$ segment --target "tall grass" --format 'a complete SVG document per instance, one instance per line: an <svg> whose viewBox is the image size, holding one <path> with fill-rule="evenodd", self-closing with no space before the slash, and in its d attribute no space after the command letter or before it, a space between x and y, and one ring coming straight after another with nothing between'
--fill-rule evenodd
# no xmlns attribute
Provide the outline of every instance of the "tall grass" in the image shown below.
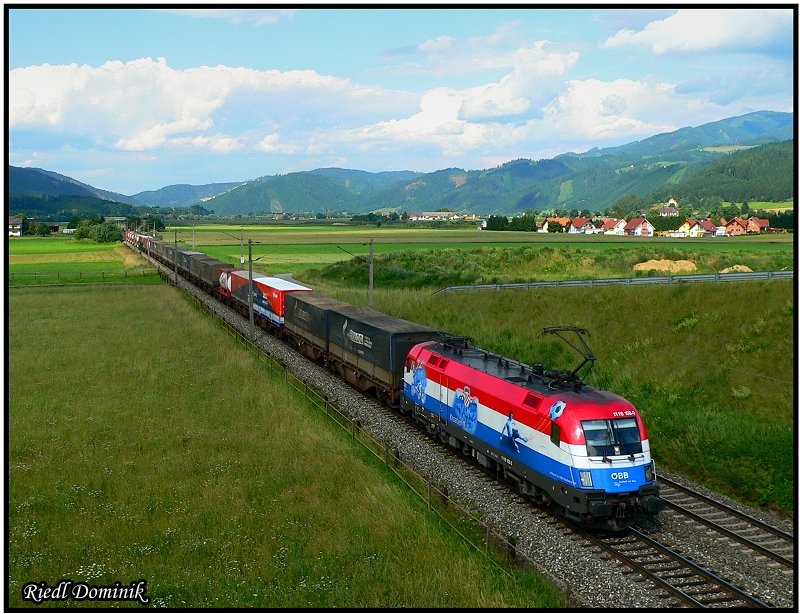
<svg viewBox="0 0 800 614"><path fill-rule="evenodd" d="M488 246L458 249L431 249L423 252L401 251L376 256L374 264L374 281L382 287L397 288L416 288L589 278L630 277L635 276L634 265L651 260L688 260L696 264L696 273L714 273L736 264L745 265L754 270L766 271L792 268L794 255L791 249L762 250L745 247L732 251L697 248L685 243L669 245L664 244L628 246L604 244L580 244L568 246L530 245L515 247ZM363 285L368 283L369 269L365 260L349 259L303 275L311 283L327 282L343 285Z"/></svg>
<svg viewBox="0 0 800 614"><path fill-rule="evenodd" d="M563 599L535 574L518 570L509 579L461 542L369 456L237 344L226 333L166 286L15 290L9 297L8 595L11 607L24 607L19 590L26 582L69 578L98 585L146 579L152 605L173 608L452 608L563 607Z"/></svg>

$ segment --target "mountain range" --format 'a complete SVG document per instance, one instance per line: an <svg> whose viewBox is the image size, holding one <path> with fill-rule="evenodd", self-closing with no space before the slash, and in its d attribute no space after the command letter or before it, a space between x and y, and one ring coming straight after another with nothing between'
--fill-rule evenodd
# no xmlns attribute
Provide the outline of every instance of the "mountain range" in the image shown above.
<svg viewBox="0 0 800 614"><path fill-rule="evenodd" d="M782 200L794 197L794 119L791 113L761 111L693 127L687 127L616 147L590 150L581 154L569 153L542 160L518 159L491 169L471 170L452 168L426 173L399 171L373 173L357 170L330 168L261 177L253 180L201 185L173 185L128 196L96 188L49 170L8 166L8 190L11 204L20 199L66 197L94 198L135 207L187 207L200 203L206 209L224 215L272 212L340 212L357 213L380 210L411 211L434 211L440 209L481 214L512 214L532 209L551 208L605 210L625 195L645 196L668 193L678 196L690 186L693 194L710 184L718 191L712 195L728 200ZM760 173L737 171L736 182L718 180L734 162L741 168L758 169Z"/></svg>

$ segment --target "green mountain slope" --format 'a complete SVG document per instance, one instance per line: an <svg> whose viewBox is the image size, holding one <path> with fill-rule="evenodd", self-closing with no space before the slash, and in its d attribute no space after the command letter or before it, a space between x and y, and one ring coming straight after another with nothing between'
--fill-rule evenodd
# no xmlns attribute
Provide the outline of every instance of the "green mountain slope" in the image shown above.
<svg viewBox="0 0 800 614"><path fill-rule="evenodd" d="M139 204L161 207L187 207L204 201L221 194L242 184L242 182L231 182L229 183L218 183L202 185L177 184L163 187L157 190L140 192L132 196Z"/></svg>
<svg viewBox="0 0 800 614"><path fill-rule="evenodd" d="M740 202L747 201L765 201L780 202L794 197L795 173L794 141L786 141L779 143L765 145L733 153L699 168L680 181L668 186L664 185L652 191L655 197L665 199L670 195L680 198L689 198L695 201L707 197L720 197L728 201Z"/></svg>
<svg viewBox="0 0 800 614"><path fill-rule="evenodd" d="M308 172L330 179L335 182L352 194L360 195L379 190L393 184L403 181L411 181L422 173L410 171L392 171L372 173L358 170L335 168L320 168Z"/></svg>
<svg viewBox="0 0 800 614"><path fill-rule="evenodd" d="M314 211L318 212L352 210L348 206L358 196L335 180L309 172L302 172L283 175L264 177L244 184L205 202L203 206L220 214L248 214L252 212L269 212L273 213Z"/></svg>
<svg viewBox="0 0 800 614"><path fill-rule="evenodd" d="M138 204L133 198L124 195L100 189L52 171L38 168L17 167L8 165L8 193L20 196L42 197L49 196L73 196L94 198L133 205Z"/></svg>

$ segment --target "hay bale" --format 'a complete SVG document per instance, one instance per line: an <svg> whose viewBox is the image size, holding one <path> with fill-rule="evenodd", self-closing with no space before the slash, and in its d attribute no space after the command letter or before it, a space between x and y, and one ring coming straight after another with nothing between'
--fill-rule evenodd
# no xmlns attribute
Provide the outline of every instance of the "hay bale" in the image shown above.
<svg viewBox="0 0 800 614"><path fill-rule="evenodd" d="M720 271L720 273L745 272L752 272L751 268L745 265L737 264L726 268Z"/></svg>
<svg viewBox="0 0 800 614"><path fill-rule="evenodd" d="M668 260L652 260L634 265L633 269L637 271L647 271L652 270L671 273L684 273L696 271L696 266L693 262L686 260Z"/></svg>

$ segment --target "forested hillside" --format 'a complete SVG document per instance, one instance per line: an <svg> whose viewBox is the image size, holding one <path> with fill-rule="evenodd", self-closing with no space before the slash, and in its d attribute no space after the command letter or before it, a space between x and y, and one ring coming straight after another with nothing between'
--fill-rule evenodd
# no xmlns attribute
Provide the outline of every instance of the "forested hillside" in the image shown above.
<svg viewBox="0 0 800 614"><path fill-rule="evenodd" d="M786 141L781 143L766 145L733 153L698 169L693 174L674 184L662 186L653 192L655 200L665 200L671 195L679 199L686 198L695 202L705 198L718 197L728 201L740 202L753 200L778 202L794 198L795 172L794 145L793 141Z"/></svg>
<svg viewBox="0 0 800 614"><path fill-rule="evenodd" d="M163 207L183 207L206 200L239 186L243 182L231 182L229 183L218 183L202 185L177 184L163 187L157 190L140 192L131 196L143 205Z"/></svg>

